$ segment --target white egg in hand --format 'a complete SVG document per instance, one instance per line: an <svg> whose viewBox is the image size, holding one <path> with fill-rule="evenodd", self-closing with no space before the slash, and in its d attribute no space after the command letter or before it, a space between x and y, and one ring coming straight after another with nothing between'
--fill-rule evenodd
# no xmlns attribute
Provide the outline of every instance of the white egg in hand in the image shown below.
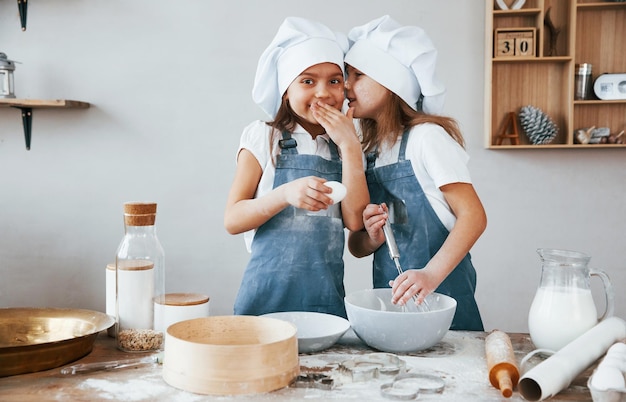
<svg viewBox="0 0 626 402"><path fill-rule="evenodd" d="M341 183L336 181L328 181L323 184L333 189L331 193L327 194L333 200L335 204L341 202L345 197L347 192L347 188Z"/></svg>

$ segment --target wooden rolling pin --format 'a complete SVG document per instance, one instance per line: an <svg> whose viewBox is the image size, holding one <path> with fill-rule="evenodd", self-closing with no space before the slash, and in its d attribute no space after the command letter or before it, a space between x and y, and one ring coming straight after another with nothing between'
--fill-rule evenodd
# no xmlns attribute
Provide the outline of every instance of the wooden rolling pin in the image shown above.
<svg viewBox="0 0 626 402"><path fill-rule="evenodd" d="M485 338L485 344L486 356L490 382L495 388L499 389L504 397L508 398L512 396L513 390L517 384L520 376L510 339L506 333L498 330L494 330Z"/></svg>

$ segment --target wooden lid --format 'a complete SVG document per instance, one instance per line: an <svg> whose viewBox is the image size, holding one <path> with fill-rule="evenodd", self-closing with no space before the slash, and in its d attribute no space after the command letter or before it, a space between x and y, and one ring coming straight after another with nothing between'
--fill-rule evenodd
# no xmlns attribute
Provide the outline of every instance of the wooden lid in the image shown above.
<svg viewBox="0 0 626 402"><path fill-rule="evenodd" d="M116 264L114 263L109 263L108 265L107 263L106 269L109 270L114 270L112 271L116 270Z"/></svg>
<svg viewBox="0 0 626 402"><path fill-rule="evenodd" d="M169 293L164 295L165 303L163 303L163 296L160 296L156 303L167 305L174 306L186 306L203 304L208 302L210 298L206 295L194 293Z"/></svg>
<svg viewBox="0 0 626 402"><path fill-rule="evenodd" d="M133 226L150 226L154 225L156 216L157 204L153 202L143 203L145 202L128 202L124 204L124 220L126 225Z"/></svg>
<svg viewBox="0 0 626 402"><path fill-rule="evenodd" d="M147 260L122 260L117 262L117 266L120 270L133 271L140 271L152 269L154 265L153 261Z"/></svg>

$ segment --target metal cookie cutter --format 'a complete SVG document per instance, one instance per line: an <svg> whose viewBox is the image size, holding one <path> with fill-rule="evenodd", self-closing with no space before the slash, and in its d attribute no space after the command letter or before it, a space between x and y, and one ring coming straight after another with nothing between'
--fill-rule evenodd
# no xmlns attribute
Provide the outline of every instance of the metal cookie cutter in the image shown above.
<svg viewBox="0 0 626 402"><path fill-rule="evenodd" d="M419 389L403 388L396 388L394 382L382 384L380 388L380 392L382 396L389 399L400 400L413 400L417 398L419 394Z"/></svg>
<svg viewBox="0 0 626 402"><path fill-rule="evenodd" d="M420 393L442 393L445 387L445 382L440 376L424 373L407 373L396 376L393 382L395 388L418 388Z"/></svg>
<svg viewBox="0 0 626 402"><path fill-rule="evenodd" d="M372 353L358 357L352 360L344 361L340 367L344 370L351 374L353 382L359 382L387 376L394 376L405 372L406 362L397 357L396 355L388 353Z"/></svg>
<svg viewBox="0 0 626 402"><path fill-rule="evenodd" d="M298 388L315 388L327 390L331 390L334 384L334 380L329 376L324 374L314 373L303 373L298 376L292 384L293 387Z"/></svg>
<svg viewBox="0 0 626 402"><path fill-rule="evenodd" d="M412 400L418 397L419 393L442 393L445 387L445 381L439 376L423 373L405 373L396 376L393 382L381 385L380 389L381 395L389 399L400 400Z"/></svg>

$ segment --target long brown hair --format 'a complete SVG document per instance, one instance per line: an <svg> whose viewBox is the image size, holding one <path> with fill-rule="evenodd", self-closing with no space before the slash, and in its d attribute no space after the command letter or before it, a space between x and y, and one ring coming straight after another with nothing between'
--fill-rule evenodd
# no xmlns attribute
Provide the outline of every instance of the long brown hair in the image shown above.
<svg viewBox="0 0 626 402"><path fill-rule="evenodd" d="M276 141L276 137L281 135L285 131L290 132L294 131L298 123L297 115L292 110L287 99L283 96L281 104L273 121L265 122L273 129L269 138L270 144L270 152L272 163L275 163L276 156L274 153L274 145Z"/></svg>
<svg viewBox="0 0 626 402"><path fill-rule="evenodd" d="M450 117L428 114L413 109L397 95L390 91L389 100L384 104L378 120L368 119L360 119L360 124L362 135L362 144L364 152L368 153L376 149L384 143L389 147L393 146L399 136L406 130L419 124L428 123L436 124L440 126L458 143L463 147L465 146L464 140L457 122Z"/></svg>

